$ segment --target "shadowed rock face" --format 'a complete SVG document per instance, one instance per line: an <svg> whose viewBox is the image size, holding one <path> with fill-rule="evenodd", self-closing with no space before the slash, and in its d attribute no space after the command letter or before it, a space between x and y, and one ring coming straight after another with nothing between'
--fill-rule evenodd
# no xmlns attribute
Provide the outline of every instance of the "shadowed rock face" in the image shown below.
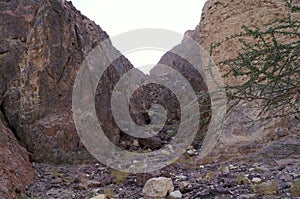
<svg viewBox="0 0 300 199"><path fill-rule="evenodd" d="M0 195L2 199L11 198L15 198L17 193L18 194L25 191L25 187L33 180L34 175L34 171L32 166L29 160L28 154L26 150L18 144L18 143L12 132L2 123L1 114L0 115Z"/></svg>
<svg viewBox="0 0 300 199"><path fill-rule="evenodd" d="M14 1L0 1L0 24L1 30L0 41L0 104L11 129L16 135L19 140L32 154L32 159L39 162L68 163L90 159L90 155L86 151L78 138L72 117L71 107L72 103L72 92L74 81L81 63L91 50L97 46L101 41L108 39L108 35L96 24L80 14L71 3L54 0L39 1L23 0ZM107 72L105 80L99 85L100 93L100 99L106 100L107 93L111 91L114 80L132 67L128 60L121 56ZM106 116L110 110L106 103L100 103L102 117L98 118L103 124L112 140L119 133L118 128L112 125L112 118Z"/></svg>
<svg viewBox="0 0 300 199"><path fill-rule="evenodd" d="M74 82L78 71L83 60L100 42L109 39L108 35L96 24L80 14L70 2L51 0L39 1L20 0L16 1L0 1L0 25L2 33L0 37L0 102L1 108L10 128L23 146L30 152L32 160L39 162L64 163L72 163L81 162L92 159L88 152L86 151L77 134L72 116L72 94ZM131 64L125 57L121 56L110 65L99 82L96 94L96 105L99 121L110 140L117 144L119 140L119 129L114 121L111 109L111 94L120 77L133 68ZM176 124L180 115L176 98L168 91L152 85L146 89L142 89L136 92L132 98L132 117L138 124L143 125L147 119L147 114L140 115L140 109L145 112L149 109L151 103L159 103L169 110L169 118L170 124ZM175 56L166 55L162 62L175 68L187 75L189 80L194 81L194 87L206 90L205 83L200 79L195 81L192 77L188 77L189 73L193 72L185 69L186 62ZM162 139L139 140L151 148L159 148L162 144ZM99 52L104 63L108 63L105 53ZM138 106L141 101L145 102L143 106ZM148 89L154 92L149 94Z"/></svg>

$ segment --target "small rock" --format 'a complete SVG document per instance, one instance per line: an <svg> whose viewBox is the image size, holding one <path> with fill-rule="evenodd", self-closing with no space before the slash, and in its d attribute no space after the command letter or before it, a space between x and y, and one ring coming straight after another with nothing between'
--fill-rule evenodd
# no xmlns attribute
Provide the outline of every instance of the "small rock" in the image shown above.
<svg viewBox="0 0 300 199"><path fill-rule="evenodd" d="M300 178L296 178L298 179L294 180L294 182L293 182L289 191L290 191L291 196L300 196Z"/></svg>
<svg viewBox="0 0 300 199"><path fill-rule="evenodd" d="M198 155L198 151L196 149L195 150L193 146L189 146L191 147L188 147L187 151L186 151L189 156L194 156Z"/></svg>
<svg viewBox="0 0 300 199"><path fill-rule="evenodd" d="M133 144L132 145L136 147L137 147L141 146L139 144L139 142L136 138L134 141L133 139Z"/></svg>
<svg viewBox="0 0 300 199"><path fill-rule="evenodd" d="M162 198L166 197L168 193L170 193L174 191L174 186L172 182L172 179L163 177L158 177L160 178L153 178L147 181L142 191L142 193L145 199Z"/></svg>
<svg viewBox="0 0 300 199"><path fill-rule="evenodd" d="M106 195L102 194L101 194L99 195L98 195L90 199L107 199Z"/></svg>
<svg viewBox="0 0 300 199"><path fill-rule="evenodd" d="M262 180L259 178L253 178L251 181L254 183L260 183Z"/></svg>
<svg viewBox="0 0 300 199"><path fill-rule="evenodd" d="M293 179L293 177L292 176L288 174L285 174L281 176L280 179L285 182L292 181Z"/></svg>
<svg viewBox="0 0 300 199"><path fill-rule="evenodd" d="M252 183L251 182L248 177L242 174L238 174L237 176L236 174L236 181L238 184L239 185L244 185Z"/></svg>
<svg viewBox="0 0 300 199"><path fill-rule="evenodd" d="M259 167L261 165L259 163L255 163L251 166L255 167Z"/></svg>
<svg viewBox="0 0 300 199"><path fill-rule="evenodd" d="M277 194L278 188L278 184L274 181L269 181L259 184L255 185L254 188L255 192L259 194L266 195L273 195Z"/></svg>
<svg viewBox="0 0 300 199"><path fill-rule="evenodd" d="M168 198L171 199L181 199L183 195L182 194L180 191L175 191L170 193Z"/></svg>
<svg viewBox="0 0 300 199"><path fill-rule="evenodd" d="M185 182L181 182L179 185L180 191L183 191L181 192L185 191L185 190L189 185L189 183L184 181Z"/></svg>
<svg viewBox="0 0 300 199"><path fill-rule="evenodd" d="M263 166L259 167L257 167L253 170L256 172L259 173L264 173L269 171L269 169L265 167L261 167Z"/></svg>
<svg viewBox="0 0 300 199"><path fill-rule="evenodd" d="M222 166L219 168L219 172L220 171L225 174L231 173L230 172L230 170L228 166Z"/></svg>
<svg viewBox="0 0 300 199"><path fill-rule="evenodd" d="M254 194L243 194L239 196L238 195L237 199L249 199L254 198L257 196Z"/></svg>
<svg viewBox="0 0 300 199"><path fill-rule="evenodd" d="M182 175L179 175L175 176L176 179L181 180L187 180L189 178L186 176Z"/></svg>

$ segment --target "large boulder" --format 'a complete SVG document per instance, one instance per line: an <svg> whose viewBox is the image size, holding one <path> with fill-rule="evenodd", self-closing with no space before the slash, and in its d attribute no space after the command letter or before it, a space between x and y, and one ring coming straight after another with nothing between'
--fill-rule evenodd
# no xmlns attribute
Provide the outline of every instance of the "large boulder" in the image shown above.
<svg viewBox="0 0 300 199"><path fill-rule="evenodd" d="M26 184L27 185L33 180L34 174L34 170L29 160L28 154L25 148L21 147L18 143L14 135L4 124L1 119L1 111L0 114L0 194L1 198L5 199L16 198L17 194L25 193Z"/></svg>

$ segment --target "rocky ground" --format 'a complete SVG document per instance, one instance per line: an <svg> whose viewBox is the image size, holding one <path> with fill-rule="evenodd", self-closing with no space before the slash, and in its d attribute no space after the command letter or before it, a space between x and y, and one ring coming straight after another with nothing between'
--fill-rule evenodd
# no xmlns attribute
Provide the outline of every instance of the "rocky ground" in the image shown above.
<svg viewBox="0 0 300 199"><path fill-rule="evenodd" d="M34 164L36 171L35 181L27 188L25 198L92 198L96 196L100 198L105 195L106 198L143 198L143 187L148 179L156 177L164 177L171 178L174 186L174 190L181 193L183 198L189 199L198 198L237 198L241 199L252 198L300 198L300 164L275 166L265 165L257 163L253 164L239 163L223 163L225 164L213 163L215 164L199 165L195 168L191 169L182 168L179 164L175 164L160 171L149 174L128 174L110 170L100 164L73 166L54 166L43 164Z"/></svg>

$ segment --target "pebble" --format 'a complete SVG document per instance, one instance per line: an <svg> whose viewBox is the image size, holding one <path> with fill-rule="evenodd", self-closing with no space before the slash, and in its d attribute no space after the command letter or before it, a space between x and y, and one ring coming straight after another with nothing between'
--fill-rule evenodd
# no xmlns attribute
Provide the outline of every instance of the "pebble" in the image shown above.
<svg viewBox="0 0 300 199"><path fill-rule="evenodd" d="M137 147L141 146L139 144L139 142L136 138L134 141L133 139L133 144L132 145L136 147Z"/></svg>
<svg viewBox="0 0 300 199"><path fill-rule="evenodd" d="M254 183L260 183L262 180L259 178L253 178L251 181Z"/></svg>
<svg viewBox="0 0 300 199"><path fill-rule="evenodd" d="M98 195L90 199L106 199L106 195L102 194L101 194L99 195Z"/></svg>
<svg viewBox="0 0 300 199"><path fill-rule="evenodd" d="M197 150L187 150L187 154L190 156L194 156L198 155L198 154Z"/></svg>
<svg viewBox="0 0 300 199"><path fill-rule="evenodd" d="M254 194L243 194L239 196L238 195L237 199L247 199L254 198L257 196Z"/></svg>
<svg viewBox="0 0 300 199"><path fill-rule="evenodd" d="M220 171L225 174L231 173L230 172L230 170L228 166L222 166L219 168L219 172Z"/></svg>
<svg viewBox="0 0 300 199"><path fill-rule="evenodd" d="M179 175L175 176L176 179L181 180L187 180L189 178L186 176L182 175Z"/></svg>
<svg viewBox="0 0 300 199"><path fill-rule="evenodd" d="M190 184L189 183L184 181L185 182L180 182L179 186L180 190L180 191L184 191Z"/></svg>
<svg viewBox="0 0 300 199"><path fill-rule="evenodd" d="M173 191L175 192L171 192L169 195L168 199L181 199L183 196L181 192L179 191Z"/></svg>

